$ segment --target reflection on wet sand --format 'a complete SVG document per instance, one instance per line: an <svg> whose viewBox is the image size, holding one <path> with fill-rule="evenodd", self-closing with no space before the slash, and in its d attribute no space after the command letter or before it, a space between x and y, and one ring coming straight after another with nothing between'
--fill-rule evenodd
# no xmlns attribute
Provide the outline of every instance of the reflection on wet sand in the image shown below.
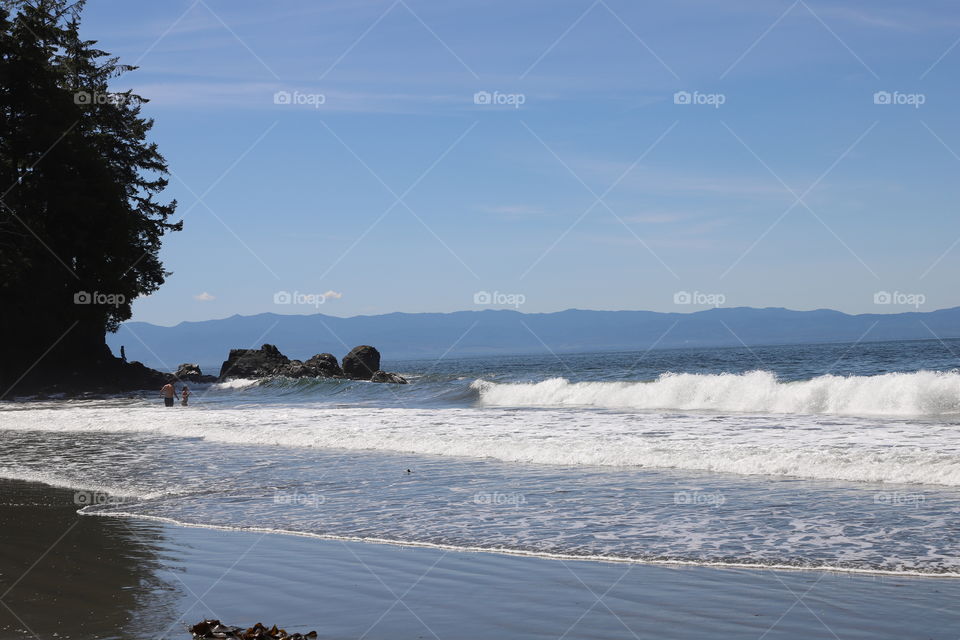
<svg viewBox="0 0 960 640"><path fill-rule="evenodd" d="M123 519L82 517L78 515L74 492L21 481L0 480L0 638L17 637L49 638L54 636L93 639L153 637L162 623L179 617L172 611L178 599L175 579L164 567L162 529L154 524Z"/></svg>

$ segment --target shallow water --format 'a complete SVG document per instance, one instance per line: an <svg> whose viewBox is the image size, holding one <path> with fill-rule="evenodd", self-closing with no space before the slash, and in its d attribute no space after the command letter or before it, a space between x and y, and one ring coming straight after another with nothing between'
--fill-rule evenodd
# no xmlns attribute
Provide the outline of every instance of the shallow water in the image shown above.
<svg viewBox="0 0 960 640"><path fill-rule="evenodd" d="M927 342L671 351L628 354L585 354L560 360L528 357L393 363L412 383L404 386L338 381L240 381L196 387L192 407L164 410L152 396L9 403L0 406L0 477L36 480L77 489L77 503L87 514L151 517L220 527L283 530L326 536L564 556L606 557L630 561L808 567L960 576L960 374L952 370L957 342Z"/></svg>

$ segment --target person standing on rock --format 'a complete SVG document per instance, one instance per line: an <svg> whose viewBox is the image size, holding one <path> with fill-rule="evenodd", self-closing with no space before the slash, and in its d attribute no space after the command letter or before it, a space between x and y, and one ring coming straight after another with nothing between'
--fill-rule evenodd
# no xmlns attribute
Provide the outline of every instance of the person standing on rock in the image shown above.
<svg viewBox="0 0 960 640"><path fill-rule="evenodd" d="M172 407L174 404L175 389L172 383L168 382L162 387L161 391L164 401L165 407Z"/></svg>
<svg viewBox="0 0 960 640"><path fill-rule="evenodd" d="M191 393L186 385L184 385L181 392L181 406L188 406L188 399Z"/></svg>

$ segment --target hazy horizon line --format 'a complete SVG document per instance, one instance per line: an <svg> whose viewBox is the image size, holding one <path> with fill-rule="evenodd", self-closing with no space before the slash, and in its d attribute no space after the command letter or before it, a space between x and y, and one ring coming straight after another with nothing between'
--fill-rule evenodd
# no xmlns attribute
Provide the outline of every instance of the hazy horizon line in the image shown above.
<svg viewBox="0 0 960 640"><path fill-rule="evenodd" d="M797 313L809 313L821 311L828 311L851 317L879 315L890 316L912 313L926 314L960 308L960 305L924 310L917 308L885 312L851 313L827 307L819 307L811 309L797 309L776 306L758 307L746 305L731 307L719 305L687 311L658 311L646 309L590 309L573 307L552 311L525 312L517 308L504 307L471 309L463 309L451 311L395 311L371 314L359 314L344 316L318 311L311 313L290 313L286 314L269 311L248 314L236 313L228 316L208 318L201 320L182 320L173 324L168 324L132 319L126 321L120 325L136 323L170 328L189 323L199 323L221 321L239 317L248 318L265 315L289 317L300 316L304 317L321 316L340 319L369 318L393 315L452 315L462 313L501 312L512 312L527 316L538 315L551 315L575 311L597 313L647 313L663 315L688 315L719 310L779 310Z"/></svg>

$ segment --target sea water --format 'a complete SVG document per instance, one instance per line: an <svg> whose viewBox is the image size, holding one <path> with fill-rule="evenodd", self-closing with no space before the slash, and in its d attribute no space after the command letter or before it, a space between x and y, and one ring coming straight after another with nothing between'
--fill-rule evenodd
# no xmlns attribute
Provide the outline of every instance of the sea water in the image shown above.
<svg viewBox="0 0 960 640"><path fill-rule="evenodd" d="M960 340L928 341L446 359L384 363L409 378L410 385L310 379L237 380L194 387L190 407L163 408L158 392L58 400L23 399L0 404L0 475L73 488L83 515L161 519L190 525L297 533L321 537L622 561L812 568L960 577L960 373L957 369Z"/></svg>

